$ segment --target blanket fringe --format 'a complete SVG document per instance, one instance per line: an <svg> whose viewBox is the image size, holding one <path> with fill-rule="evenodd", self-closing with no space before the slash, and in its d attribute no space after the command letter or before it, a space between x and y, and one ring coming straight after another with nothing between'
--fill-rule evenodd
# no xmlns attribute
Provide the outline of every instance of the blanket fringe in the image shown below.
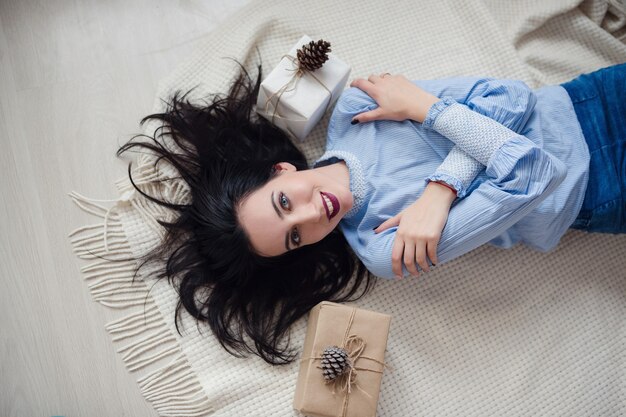
<svg viewBox="0 0 626 417"><path fill-rule="evenodd" d="M141 392L154 406L160 416L170 416L191 417L204 416L214 412L196 379L185 357L181 354L168 365L138 380Z"/></svg>
<svg viewBox="0 0 626 417"><path fill-rule="evenodd" d="M106 329L111 335L114 342L118 342L127 338L136 336L149 330L160 329L165 325L159 312L156 305L152 304L149 308L127 316L107 324Z"/></svg>
<svg viewBox="0 0 626 417"><path fill-rule="evenodd" d="M171 346L172 342L176 343L176 338L169 332L157 331L135 341L119 349L117 353L125 353L123 360L131 371L136 371L162 358L180 351L177 344ZM150 355L149 353L158 347L162 347L168 343L171 344L160 351Z"/></svg>
<svg viewBox="0 0 626 417"><path fill-rule="evenodd" d="M137 264L123 226L120 209L134 209L154 232L162 233L154 219L167 213L141 199L134 199L135 191L127 178L116 182L123 197L117 200L93 200L72 191L69 195L79 208L103 220L102 222L81 227L71 232L69 236L74 251L79 258L89 260L98 259L82 267L81 271L94 300L107 307L118 309L132 309L132 312L107 324L105 328L115 342L128 340L127 344L118 349L127 368L132 372L136 372L160 361L170 359L170 363L137 380L143 395L153 406L160 416L197 417L210 415L214 411L196 376L181 349L177 339L164 320L142 276L150 274L143 270L136 274ZM144 165L137 168L134 179L137 184L148 184L163 177L163 173L148 169ZM168 193L178 201L183 201L187 191L172 180ZM96 202L116 202L111 208L106 208Z"/></svg>

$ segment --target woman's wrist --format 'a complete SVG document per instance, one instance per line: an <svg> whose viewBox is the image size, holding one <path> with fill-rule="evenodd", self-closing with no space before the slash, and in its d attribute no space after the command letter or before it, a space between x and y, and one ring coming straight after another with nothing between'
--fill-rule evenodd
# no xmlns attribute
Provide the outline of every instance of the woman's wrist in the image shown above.
<svg viewBox="0 0 626 417"><path fill-rule="evenodd" d="M416 106L414 106L413 111L410 115L409 118L420 123L423 123L427 116L432 106L441 99L431 94L421 90L419 95L417 95Z"/></svg>
<svg viewBox="0 0 626 417"><path fill-rule="evenodd" d="M440 181L429 181L426 188L430 192L436 193L447 201L451 204L455 200L457 196L457 191L451 186L444 182Z"/></svg>

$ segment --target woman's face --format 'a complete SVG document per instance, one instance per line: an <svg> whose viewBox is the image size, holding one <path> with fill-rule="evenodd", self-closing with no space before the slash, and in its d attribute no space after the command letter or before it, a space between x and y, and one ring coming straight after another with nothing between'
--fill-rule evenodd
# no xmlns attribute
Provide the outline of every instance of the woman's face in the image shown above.
<svg viewBox="0 0 626 417"><path fill-rule="evenodd" d="M276 256L305 245L316 243L329 234L337 225L343 216L352 208L353 198L349 188L349 178L347 168L344 164L345 176L337 175L337 167L329 166L309 170L297 171L293 165L284 162L276 165L277 173L272 179L241 202L238 212L239 221L249 237L252 245L258 254L265 256Z"/></svg>

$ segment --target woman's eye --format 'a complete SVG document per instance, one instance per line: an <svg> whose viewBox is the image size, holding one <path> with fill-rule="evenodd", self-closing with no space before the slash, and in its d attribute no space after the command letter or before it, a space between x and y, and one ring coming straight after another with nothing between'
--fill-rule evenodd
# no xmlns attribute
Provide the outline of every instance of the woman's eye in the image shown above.
<svg viewBox="0 0 626 417"><path fill-rule="evenodd" d="M279 199L280 205L286 210L290 209L289 208L289 201L285 195L281 193Z"/></svg>
<svg viewBox="0 0 626 417"><path fill-rule="evenodd" d="M294 244L299 245L300 243L300 236L298 230L295 228L294 228L291 233L291 237L292 241Z"/></svg>

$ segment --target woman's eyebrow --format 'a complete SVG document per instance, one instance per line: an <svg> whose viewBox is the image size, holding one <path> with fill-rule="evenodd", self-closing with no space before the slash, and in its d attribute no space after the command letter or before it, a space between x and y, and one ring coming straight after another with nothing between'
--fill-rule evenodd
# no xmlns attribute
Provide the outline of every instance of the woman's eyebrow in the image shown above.
<svg viewBox="0 0 626 417"><path fill-rule="evenodd" d="M274 195L274 191L272 191L271 196L271 202L272 206L281 220L284 218L282 213L280 211L275 202ZM289 231L285 236L285 247L287 251L290 251L289 242Z"/></svg>
<svg viewBox="0 0 626 417"><path fill-rule="evenodd" d="M281 220L283 219L283 215L280 211L275 202L274 195L274 191L272 191L271 196L271 203L274 209Z"/></svg>

